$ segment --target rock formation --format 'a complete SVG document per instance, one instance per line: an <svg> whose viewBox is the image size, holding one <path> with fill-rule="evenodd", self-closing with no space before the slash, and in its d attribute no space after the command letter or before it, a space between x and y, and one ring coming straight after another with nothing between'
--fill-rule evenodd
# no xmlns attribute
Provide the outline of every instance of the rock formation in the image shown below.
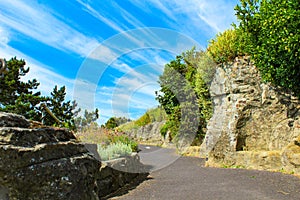
<svg viewBox="0 0 300 200"><path fill-rule="evenodd" d="M126 132L126 134L138 141L142 143L144 143L156 145L161 145L166 142L167 142L160 132L161 127L164 125L165 121L161 121L163 122L154 122L141 127L140 128L131 130Z"/></svg>
<svg viewBox="0 0 300 200"><path fill-rule="evenodd" d="M262 82L259 72L251 62L249 57L238 58L232 63L225 64L217 68L215 76L210 89L214 105L214 113L208 124L208 128L206 137L201 147L201 153L203 157L208 156L208 160L207 165L237 165L256 169L285 170L291 172L300 173L300 121L299 117L300 101L290 93L278 87L274 87L270 84Z"/></svg>
<svg viewBox="0 0 300 200"><path fill-rule="evenodd" d="M106 162L101 165L100 160L95 155L97 152L95 148L96 144L87 145L78 142L72 132L65 129L58 128L44 127L38 124L38 128L33 128L31 123L22 116L0 112L0 199L5 200L9 199L14 200L28 199L32 200L49 199L53 200L72 199L78 199L87 200L100 199L116 191L135 180L140 181L148 175L144 165L141 164L138 155Z"/></svg>
<svg viewBox="0 0 300 200"><path fill-rule="evenodd" d="M76 139L72 133L64 129L45 128L37 129L29 129L30 124L27 120L20 116L11 114L0 113L0 184L2 188L2 195L12 200L15 199L98 199L95 189L96 187L96 174L99 170L100 166L100 162L93 158L83 144L76 143Z"/></svg>

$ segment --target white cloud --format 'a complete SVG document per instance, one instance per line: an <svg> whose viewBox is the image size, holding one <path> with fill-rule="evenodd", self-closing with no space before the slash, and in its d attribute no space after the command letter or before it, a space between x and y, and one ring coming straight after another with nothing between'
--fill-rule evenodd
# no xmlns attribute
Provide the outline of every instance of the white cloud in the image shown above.
<svg viewBox="0 0 300 200"><path fill-rule="evenodd" d="M95 39L86 37L86 36L56 18L49 13L45 7L32 1L26 1L14 0L13 4L10 0L2 0L0 3L0 22L7 27L12 30L17 31L35 39L43 43L53 47L61 50L74 52L82 56L86 56L89 52L99 45L99 42Z"/></svg>
<svg viewBox="0 0 300 200"><path fill-rule="evenodd" d="M227 2L229 1L220 0L216 1L206 0L200 1L192 0L191 3L195 5L195 7L191 6L189 10L196 9L196 11L199 17L216 31L218 32L223 31L228 28L233 21L234 23L234 12L233 8L234 4L232 2L231 4Z"/></svg>
<svg viewBox="0 0 300 200"><path fill-rule="evenodd" d="M45 65L26 55L17 50L12 48L6 44L1 44L0 42L0 56L1 58L5 58L8 60L13 57L17 56L17 59L24 59L26 62L26 66L31 68L30 69L29 73L25 75L27 76L21 78L25 81L33 79L37 79L40 84L39 88L38 86L38 91L41 91L43 95L50 95L50 93L54 87L56 85L61 86L65 85L67 90L67 99L71 100L72 98L73 84L74 80L70 79L69 79L58 74L53 72L49 66L45 66ZM1 31L0 33L0 39L2 36Z"/></svg>
<svg viewBox="0 0 300 200"><path fill-rule="evenodd" d="M101 13L101 12L94 8L97 7L99 4L99 2L92 4L92 2L87 2L89 3L84 2L81 0L75 0L80 4L85 8L83 10L85 11L100 21L104 23L111 28L119 33L126 36L130 41L135 43L141 46L143 43L135 38L131 35L126 33L126 30L129 30L129 27L119 21L119 20L113 18L115 17L106 13L106 15ZM128 13L123 12L123 17L125 16L128 20L130 17L130 21L134 23L134 27L137 27L141 24L135 24L139 22L138 21L128 15ZM116 3L112 2L111 6L115 8L116 9L120 9L120 8Z"/></svg>
<svg viewBox="0 0 300 200"><path fill-rule="evenodd" d="M3 46L7 45L7 44L9 41L9 36L8 31L4 29L4 28L0 26L0 44L1 46L5 45Z"/></svg>
<svg viewBox="0 0 300 200"><path fill-rule="evenodd" d="M110 27L119 32L121 32L125 29L127 29L127 27L121 26L120 25L116 23L112 20L103 15L95 9L88 3L84 2L81 0L75 0L84 7L84 10L97 19L103 22L109 26Z"/></svg>
<svg viewBox="0 0 300 200"><path fill-rule="evenodd" d="M118 54L116 53L111 49L103 45L99 45L96 49L89 54L88 57L92 59L98 60L104 63L109 64L118 58Z"/></svg>
<svg viewBox="0 0 300 200"><path fill-rule="evenodd" d="M185 33L189 33L189 35L193 36L198 35L204 32L210 35L212 30L214 31L213 35L218 32L223 31L229 27L231 23L235 21L234 10L233 11L234 6L238 3L238 1L214 0L200 0L170 1L154 0L150 0L146 3L136 0L131 0L131 2L150 13L152 11L148 7L154 7L158 9L164 13L168 18L164 18L165 22L170 26ZM210 30L204 27L204 23L212 29Z"/></svg>

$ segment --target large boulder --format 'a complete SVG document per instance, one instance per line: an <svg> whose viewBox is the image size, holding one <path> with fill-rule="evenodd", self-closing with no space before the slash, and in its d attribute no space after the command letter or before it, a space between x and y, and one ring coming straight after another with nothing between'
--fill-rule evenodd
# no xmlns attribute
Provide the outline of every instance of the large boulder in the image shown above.
<svg viewBox="0 0 300 200"><path fill-rule="evenodd" d="M298 147L295 142L300 133L300 122L299 117L300 101L290 93L282 89L263 82L259 73L255 66L251 62L249 57L238 58L232 63L225 64L217 68L215 76L210 89L212 98L214 105L214 113L208 124L208 128L206 137L201 147L201 155L208 158L207 165L241 165L245 167L275 170L280 170L299 171L298 158Z"/></svg>
<svg viewBox="0 0 300 200"><path fill-rule="evenodd" d="M69 131L65 129L55 128L51 128L29 129L30 122L21 116L4 113L0 113L0 195L1 199L89 199L98 199L96 184L96 175L99 171L101 163L91 155L84 145L77 142L73 134Z"/></svg>
<svg viewBox="0 0 300 200"><path fill-rule="evenodd" d="M22 116L14 114L8 113L0 112L0 127L12 127L29 128L31 123Z"/></svg>

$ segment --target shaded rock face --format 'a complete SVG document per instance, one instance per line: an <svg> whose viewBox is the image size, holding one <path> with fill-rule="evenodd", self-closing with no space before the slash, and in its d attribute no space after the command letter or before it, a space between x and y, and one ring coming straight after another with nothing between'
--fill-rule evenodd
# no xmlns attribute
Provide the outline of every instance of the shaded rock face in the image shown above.
<svg viewBox="0 0 300 200"><path fill-rule="evenodd" d="M213 99L214 107L214 113L209 123L206 137L201 147L201 155L210 157L207 164L212 165L224 164L229 165L242 165L246 167L260 169L285 169L300 173L299 158L300 148L298 144L300 133L300 122L299 117L300 101L289 93L281 89L262 82L259 73L256 68L250 61L249 57L237 58L234 63L230 63L218 68L211 86L211 95Z"/></svg>
<svg viewBox="0 0 300 200"><path fill-rule="evenodd" d="M20 116L6 113L0 113L0 195L1 199L78 199L98 199L96 184L96 175L99 171L101 163L93 157L90 154L83 144L78 144L73 134L67 130L63 129L49 128L29 129L30 124L27 120Z"/></svg>
<svg viewBox="0 0 300 200"><path fill-rule="evenodd" d="M98 173L97 180L98 190L98 194L100 198L104 198L109 197L121 188L132 183L137 184L143 181L148 175L150 170L146 166L141 163L138 154L135 153L130 156L125 157L116 159L115 160L107 161L102 162L102 165L100 169L100 173Z"/></svg>

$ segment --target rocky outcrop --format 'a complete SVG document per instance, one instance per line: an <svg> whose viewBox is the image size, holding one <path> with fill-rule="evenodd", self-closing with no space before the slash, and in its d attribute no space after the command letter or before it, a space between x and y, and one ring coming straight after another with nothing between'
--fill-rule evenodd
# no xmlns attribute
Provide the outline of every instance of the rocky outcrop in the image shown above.
<svg viewBox="0 0 300 200"><path fill-rule="evenodd" d="M100 166L100 162L93 158L83 144L77 143L76 139L72 133L64 129L45 128L41 129L28 129L30 123L21 116L3 113L0 113L1 124L0 131L0 184L2 188L2 196L7 196L4 198L15 199L98 199L96 188L96 174L99 170Z"/></svg>
<svg viewBox="0 0 300 200"><path fill-rule="evenodd" d="M300 153L299 139L300 133L300 122L299 117L300 101L290 93L281 89L262 82L259 72L256 68L250 61L249 57L237 58L234 62L220 66L217 70L210 89L214 105L214 113L209 123L206 137L201 147L201 153L203 157L208 156L208 160L207 165L241 165L249 168L277 170L286 170L300 173L299 159Z"/></svg>
<svg viewBox="0 0 300 200"><path fill-rule="evenodd" d="M81 199L86 200L99 199L119 190L122 187L136 180L140 181L148 175L142 164L140 163L138 155L130 156L101 164L96 150L97 144L90 145L79 143L76 139L72 132L65 129L47 127L39 128L32 128L32 124L24 118L22 116L0 112L0 199L6 200L33 199Z"/></svg>
<svg viewBox="0 0 300 200"><path fill-rule="evenodd" d="M141 143L144 143L156 145L161 145L168 141L161 135L160 131L161 127L165 124L165 121L161 121L163 122L154 122L141 127L137 129L129 130L131 131L126 131L126 134L133 138Z"/></svg>

